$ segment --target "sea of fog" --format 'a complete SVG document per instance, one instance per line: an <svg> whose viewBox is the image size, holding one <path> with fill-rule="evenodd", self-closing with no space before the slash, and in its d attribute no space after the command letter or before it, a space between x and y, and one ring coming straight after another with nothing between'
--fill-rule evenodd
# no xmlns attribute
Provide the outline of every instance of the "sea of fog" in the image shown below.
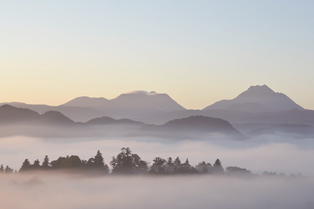
<svg viewBox="0 0 314 209"><path fill-rule="evenodd" d="M23 208L40 209L102 209L106 208L111 209L123 209L128 208L145 209L149 208L154 209L166 208L177 209L189 209L193 208L202 209L214 208L221 209L263 209L267 208L278 209L312 209L314 204L313 196L314 190L314 182L312 178L293 178L263 177L246 179L233 177L205 175L207 176L190 176L180 177L176 176L168 177L150 177L146 176L126 177L111 177L113 176L88 178L84 177L55 175L53 176L46 175L40 178L37 183L32 183L30 176L18 175L13 175L11 178L5 175L0 178L0 208L9 209L19 209Z"/></svg>
<svg viewBox="0 0 314 209"><path fill-rule="evenodd" d="M0 138L0 163L18 170L26 157L32 162L38 158L41 162L45 155L49 156L50 160L55 160L60 156L77 155L84 159L88 159L96 154L97 149L101 151L107 165L113 156L117 155L122 147L129 147L143 159L151 162L156 157L180 157L183 162L187 157L191 165L195 165L201 161L213 163L219 157L224 168L228 166L237 166L248 169L255 173L261 174L265 171L283 173L287 175L302 173L303 177L256 176L247 178L241 177L206 175L176 176L112 176L92 177L42 173L36 174L24 174L0 175L0 208L11 209L31 208L36 209L101 209L105 208L116 209L132 208L141 209L158 209L162 208L183 209L197 208L242 209L263 209L267 208L286 209L312 209L314 204L314 152L313 139L298 140L280 136L267 136L243 141L234 141L225 139L213 140L189 140L179 141L167 139L149 138L47 138L12 137Z"/></svg>
<svg viewBox="0 0 314 209"><path fill-rule="evenodd" d="M237 141L224 139L214 140L187 140L181 141L168 139L150 138L145 137L139 138L129 138L125 137L115 138L40 138L16 137L0 138L0 164L7 165L18 171L26 157L32 164L34 160L38 159L42 162L45 155L48 155L50 161L62 156L78 155L82 159L87 160L95 155L99 149L104 157L105 163L109 164L111 158L119 153L122 147L128 147L142 158L152 164L152 160L156 157L168 158L169 157L175 158L178 156L183 162L188 158L191 165L194 166L203 161L213 164L216 159L220 159L224 168L228 166L236 166L250 170L254 173L260 174L265 171L283 173L287 175L300 173L305 176L314 176L314 139L291 139L281 136L266 136L242 141Z"/></svg>

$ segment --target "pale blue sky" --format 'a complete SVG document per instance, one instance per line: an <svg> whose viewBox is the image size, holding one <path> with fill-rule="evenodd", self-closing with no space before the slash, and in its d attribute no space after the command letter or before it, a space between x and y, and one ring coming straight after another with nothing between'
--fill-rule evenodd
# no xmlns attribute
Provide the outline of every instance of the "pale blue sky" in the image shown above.
<svg viewBox="0 0 314 209"><path fill-rule="evenodd" d="M58 105L78 96L87 96L113 98L124 92L135 90L142 90L168 93L173 98L186 108L203 108L218 100L233 98L250 86L266 84L277 92L283 92L305 108L314 109L314 58L314 1L155 1L57 1L8 1L0 0L0 102L17 101L31 103L43 103Z"/></svg>

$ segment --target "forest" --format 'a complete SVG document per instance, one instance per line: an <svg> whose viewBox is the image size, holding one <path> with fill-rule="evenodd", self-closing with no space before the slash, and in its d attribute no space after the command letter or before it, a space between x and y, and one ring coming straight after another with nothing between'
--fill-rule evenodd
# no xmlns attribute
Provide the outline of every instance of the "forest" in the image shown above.
<svg viewBox="0 0 314 209"><path fill-rule="evenodd" d="M190 165L189 160L181 161L179 157L173 158L169 157L166 159L159 157L155 157L151 163L142 159L138 154L132 152L130 148L126 147L123 147L120 153L112 157L112 158L108 166L105 162L101 152L98 150L95 156L87 160L82 160L79 156L75 155L60 157L56 160L50 161L47 155L43 159L42 163L37 159L32 163L26 158L18 171L6 166L4 167L1 163L0 170L1 174L32 173L30 172L65 172L78 174L97 175L189 175L205 174L220 175L239 175L252 176L257 175L246 169L235 166L223 167L221 162L218 158L213 164L204 161L200 162L195 166ZM263 175L273 176L277 175L277 173L264 171Z"/></svg>

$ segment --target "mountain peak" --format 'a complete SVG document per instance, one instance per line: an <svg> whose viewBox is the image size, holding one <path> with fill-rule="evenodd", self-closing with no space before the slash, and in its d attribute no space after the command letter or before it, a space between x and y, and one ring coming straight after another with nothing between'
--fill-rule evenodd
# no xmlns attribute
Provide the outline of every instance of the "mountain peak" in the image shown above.
<svg viewBox="0 0 314 209"><path fill-rule="evenodd" d="M123 95L127 94L128 95L135 95L133 94L138 95L148 95L148 96L152 95L156 95L157 93L154 91L150 91L150 92L142 90L135 90L137 91L132 91L121 94Z"/></svg>
<svg viewBox="0 0 314 209"><path fill-rule="evenodd" d="M303 108L297 104L287 96L285 94L281 93L277 93L275 92L270 88L266 85L258 85L256 86L252 86L250 87L235 98L231 100L223 100L215 103L205 108L205 110L212 109L227 109L233 105L246 105L249 103L259 104L259 105L279 111L285 110L289 110L295 108L302 110L303 110Z"/></svg>
<svg viewBox="0 0 314 209"><path fill-rule="evenodd" d="M263 85L250 86L247 91L260 91L267 92L265 91L275 93L273 90L266 85L265 84Z"/></svg>

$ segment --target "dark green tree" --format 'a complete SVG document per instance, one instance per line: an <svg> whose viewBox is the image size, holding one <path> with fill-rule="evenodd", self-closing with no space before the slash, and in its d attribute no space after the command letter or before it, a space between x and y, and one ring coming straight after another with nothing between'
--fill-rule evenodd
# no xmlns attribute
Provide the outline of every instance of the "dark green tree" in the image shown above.
<svg viewBox="0 0 314 209"><path fill-rule="evenodd" d="M224 173L224 168L223 168L220 160L218 159L217 159L214 164L213 167L213 173L216 174L220 174Z"/></svg>
<svg viewBox="0 0 314 209"><path fill-rule="evenodd" d="M159 157L155 157L155 160L154 158L153 163L154 161L153 166L158 166L159 167L163 165L165 165L163 164L167 161L164 159Z"/></svg>
<svg viewBox="0 0 314 209"><path fill-rule="evenodd" d="M28 159L25 159L20 169L20 172L24 172L29 170L30 168L30 163Z"/></svg>
<svg viewBox="0 0 314 209"><path fill-rule="evenodd" d="M190 160L186 159L185 164L188 165L189 165L189 161Z"/></svg>
<svg viewBox="0 0 314 209"><path fill-rule="evenodd" d="M90 158L87 163L87 168L89 168L93 170L94 172L96 171L97 173L108 174L109 172L109 166L104 163L104 159L101 152L98 150L94 158Z"/></svg>
<svg viewBox="0 0 314 209"><path fill-rule="evenodd" d="M180 161L179 157L177 157L174 162L175 165L177 166L181 165L181 161Z"/></svg>
<svg viewBox="0 0 314 209"><path fill-rule="evenodd" d="M141 172L144 168L147 172L148 165L147 167L147 162L142 160L141 159L137 154L133 154L131 150L128 147L126 148L123 147L118 155L112 157L112 161L110 163L113 169L112 168L112 173L115 174L137 174Z"/></svg>
<svg viewBox="0 0 314 209"><path fill-rule="evenodd" d="M103 167L104 165L104 159L102 155L102 152L101 154L99 150L98 149L97 153L94 158L94 162L95 166L99 167Z"/></svg>
<svg viewBox="0 0 314 209"><path fill-rule="evenodd" d="M56 160L51 162L50 164L53 169L63 169L70 170L82 168L83 164L79 157L75 155L71 155L73 156L68 157L70 156L64 157L60 157Z"/></svg>
<svg viewBox="0 0 314 209"><path fill-rule="evenodd" d="M46 155L44 159L41 167L43 168L41 169L49 169L50 168L49 163L49 159L47 155Z"/></svg>
<svg viewBox="0 0 314 209"><path fill-rule="evenodd" d="M166 164L169 166L175 165L174 164L171 157L170 156L167 160Z"/></svg>
<svg viewBox="0 0 314 209"><path fill-rule="evenodd" d="M13 173L13 169L12 169L7 165L4 171L6 174L12 174Z"/></svg>
<svg viewBox="0 0 314 209"><path fill-rule="evenodd" d="M34 161L33 165L31 165L31 169L37 170L41 168L39 160L38 159Z"/></svg>

